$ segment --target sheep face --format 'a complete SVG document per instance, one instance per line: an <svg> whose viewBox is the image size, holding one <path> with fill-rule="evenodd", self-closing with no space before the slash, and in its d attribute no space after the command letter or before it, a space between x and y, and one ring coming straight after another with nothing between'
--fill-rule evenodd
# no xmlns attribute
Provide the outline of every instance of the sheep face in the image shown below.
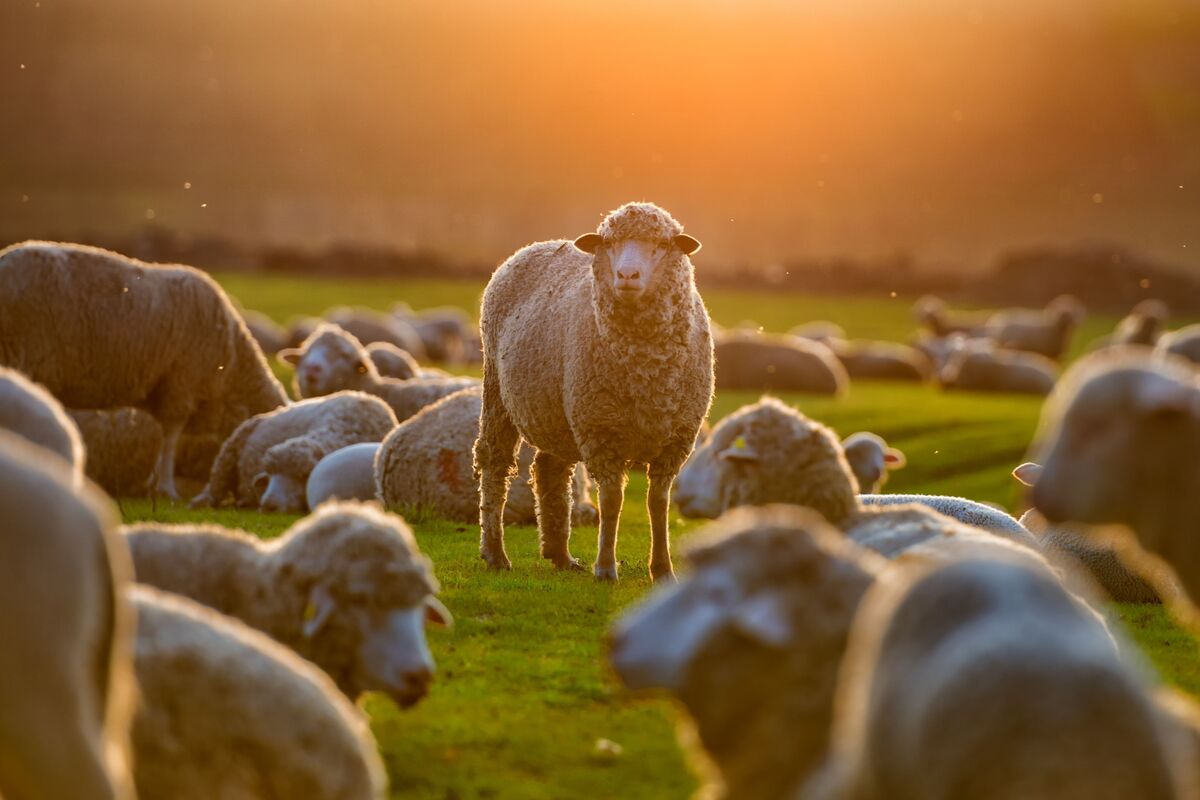
<svg viewBox="0 0 1200 800"><path fill-rule="evenodd" d="M306 484L291 475L259 473L254 480L254 489L260 493L259 507L261 511L277 513L299 513L307 510L306 491Z"/></svg>
<svg viewBox="0 0 1200 800"><path fill-rule="evenodd" d="M884 440L875 434L860 432L847 437L842 444L848 462L858 484L860 493L877 493L887 481L889 470L902 468L906 462L904 454L900 450L888 446Z"/></svg>
<svg viewBox="0 0 1200 800"><path fill-rule="evenodd" d="M700 246L697 241L683 234L663 240L624 239L606 240L598 234L592 233L579 237L575 242L575 247L594 256L593 273L598 284L609 286L614 296L621 302L632 302L642 296L651 283L663 262L674 252L692 253Z"/></svg>
<svg viewBox="0 0 1200 800"><path fill-rule="evenodd" d="M368 385L372 376L378 381L378 371L362 346L350 334L324 326L305 341L301 348L281 351L278 357L295 367L295 378L296 388L300 396L306 398L326 395L341 390L361 389Z"/></svg>

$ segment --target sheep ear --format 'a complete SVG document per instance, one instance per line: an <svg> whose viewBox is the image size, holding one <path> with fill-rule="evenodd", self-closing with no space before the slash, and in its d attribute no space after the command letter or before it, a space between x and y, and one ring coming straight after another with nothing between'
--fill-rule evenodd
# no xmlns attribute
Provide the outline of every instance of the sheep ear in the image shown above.
<svg viewBox="0 0 1200 800"><path fill-rule="evenodd" d="M309 639L316 635L325 624L336 607L336 603L332 595L324 584L316 584L310 592L308 601L303 613L302 628L302 634L304 638Z"/></svg>
<svg viewBox="0 0 1200 800"><path fill-rule="evenodd" d="M601 245L603 241L602 237L596 233L587 233L574 240L574 246L578 249L585 253L591 254L595 254Z"/></svg>
<svg viewBox="0 0 1200 800"><path fill-rule="evenodd" d="M449 611L436 597L430 595L425 598L425 618L427 622L449 628L453 628L454 623L452 615Z"/></svg>
<svg viewBox="0 0 1200 800"><path fill-rule="evenodd" d="M686 234L681 233L672 237L673 244L681 250L685 255L691 255L699 251L702 245L697 239Z"/></svg>
<svg viewBox="0 0 1200 800"><path fill-rule="evenodd" d="M260 472L253 478L252 485L255 490L260 493L264 492L269 484L270 478L266 472Z"/></svg>
<svg viewBox="0 0 1200 800"><path fill-rule="evenodd" d="M277 359L281 362L295 366L301 360L302 352L299 348L287 348L279 351L276 355Z"/></svg>
<svg viewBox="0 0 1200 800"><path fill-rule="evenodd" d="M1013 470L1012 474L1015 479L1024 485L1032 487L1040 476L1043 470L1042 466L1032 462L1027 462L1020 465Z"/></svg>
<svg viewBox="0 0 1200 800"><path fill-rule="evenodd" d="M884 461L886 468L890 470L899 469L906 465L906 457L904 453L897 448L889 447L884 451Z"/></svg>
<svg viewBox="0 0 1200 800"><path fill-rule="evenodd" d="M792 626L784 608L774 595L760 595L748 599L738 604L732 611L732 619L734 627L752 640L769 647L784 647L793 636Z"/></svg>

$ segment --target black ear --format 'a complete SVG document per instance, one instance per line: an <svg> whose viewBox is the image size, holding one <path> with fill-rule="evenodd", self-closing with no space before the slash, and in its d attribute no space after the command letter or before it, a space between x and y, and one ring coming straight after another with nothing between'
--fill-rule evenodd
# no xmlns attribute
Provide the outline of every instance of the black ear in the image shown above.
<svg viewBox="0 0 1200 800"><path fill-rule="evenodd" d="M600 247L603 241L602 237L596 233L588 233L578 237L574 242L574 246L583 252L590 254L595 254L596 250Z"/></svg>
<svg viewBox="0 0 1200 800"><path fill-rule="evenodd" d="M689 255L693 254L699 251L702 245L698 240L686 234L677 234L672 239L673 244L681 250L684 254Z"/></svg>

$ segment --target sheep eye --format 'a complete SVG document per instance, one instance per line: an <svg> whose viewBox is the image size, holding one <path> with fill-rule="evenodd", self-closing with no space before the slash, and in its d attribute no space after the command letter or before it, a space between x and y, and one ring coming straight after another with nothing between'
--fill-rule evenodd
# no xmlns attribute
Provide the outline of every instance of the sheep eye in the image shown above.
<svg viewBox="0 0 1200 800"><path fill-rule="evenodd" d="M356 368L358 374L366 374L368 370L365 364L359 361Z"/></svg>

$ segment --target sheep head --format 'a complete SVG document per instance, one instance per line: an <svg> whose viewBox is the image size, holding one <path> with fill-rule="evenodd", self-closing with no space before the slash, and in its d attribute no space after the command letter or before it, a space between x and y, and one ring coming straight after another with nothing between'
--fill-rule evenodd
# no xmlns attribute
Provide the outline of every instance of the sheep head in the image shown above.
<svg viewBox="0 0 1200 800"><path fill-rule="evenodd" d="M666 211L651 203L629 203L610 213L595 232L582 235L575 240L574 247L593 256L593 274L598 287L608 296L623 304L635 304L652 286L663 282L662 274L670 270L672 264L690 264L686 257L700 250L700 242L683 232L683 227Z"/></svg>
<svg viewBox="0 0 1200 800"><path fill-rule="evenodd" d="M379 382L378 370L366 350L355 337L336 325L322 322L298 348L290 348L280 351L278 359L295 367L295 387L300 397L306 398L326 395L341 390L360 390Z"/></svg>

